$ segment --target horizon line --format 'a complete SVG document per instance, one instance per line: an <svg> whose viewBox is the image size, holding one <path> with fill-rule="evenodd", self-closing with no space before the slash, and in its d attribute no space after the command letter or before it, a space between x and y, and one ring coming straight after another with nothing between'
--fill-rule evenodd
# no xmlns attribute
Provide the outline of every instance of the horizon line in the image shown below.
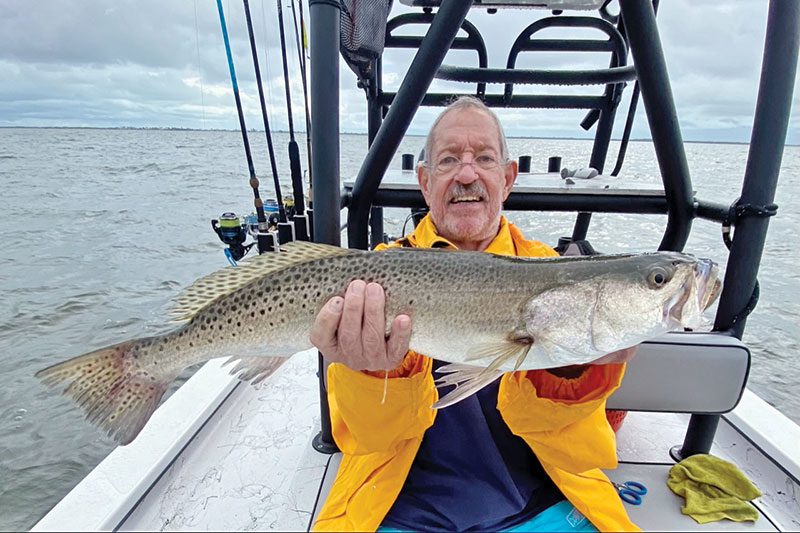
<svg viewBox="0 0 800 533"><path fill-rule="evenodd" d="M239 132L242 130L227 128L198 128L186 127L130 126L34 126L12 125L0 125L0 129L80 129L103 130L142 130L165 131L230 132ZM506 134L506 137L514 139L561 140L593 141L595 139L588 137L552 136L530 135ZM698 144L724 144L749 145L750 141L700 140L684 140L683 143ZM630 138L628 142L652 142L651 138L644 137ZM339 135L361 135L366 136L367 132L342 131ZM425 134L406 134L405 137L425 137ZM250 132L264 132L263 129L254 128L246 130ZM785 142L785 146L800 146L800 143ZM289 133L289 130L270 130L275 133ZM297 130L294 134L306 134L305 130ZM621 138L611 138L610 141L621 141Z"/></svg>

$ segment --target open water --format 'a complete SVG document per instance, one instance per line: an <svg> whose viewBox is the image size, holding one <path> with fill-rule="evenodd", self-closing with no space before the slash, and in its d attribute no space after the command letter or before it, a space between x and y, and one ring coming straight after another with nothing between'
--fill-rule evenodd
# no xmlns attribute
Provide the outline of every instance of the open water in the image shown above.
<svg viewBox="0 0 800 533"><path fill-rule="evenodd" d="M0 472L0 530L28 529L113 449L113 443L85 421L71 402L40 385L32 375L43 367L123 339L162 332L170 299L196 278L227 265L209 220L228 210L249 214L253 201L239 132L75 129L0 129L0 205L4 206L0 226ZM800 254L796 236L800 223L800 147L786 147L776 200L781 210L772 221L760 272L761 302L749 320L745 338L754 353L749 387L792 419L800 423L800 350ZM738 195L748 148L744 144L687 144L687 155L698 197L727 204ZM666 220L661 216L595 215L589 237L596 248L604 252L647 251L657 248ZM575 140L510 139L511 154L532 154L534 170L544 170L548 156L562 155L565 166L579 166L588 161L591 142ZM559 236L571 234L572 214L510 214L527 235L555 245ZM634 183L659 183L655 156L650 143L632 142L622 174ZM697 220L686 250L724 263L727 257L718 225ZM342 176L354 177L366 151L366 136L342 135ZM388 212L387 232L398 235L406 213L396 210ZM283 175L289 175L285 152L289 137L278 133L276 143ZM269 195L268 162L257 157L256 169L262 171L262 195ZM424 139L409 137L399 152L418 153ZM254 150L264 153L262 133L250 135ZM284 195L290 190L284 179ZM610 162L617 147L612 145Z"/></svg>

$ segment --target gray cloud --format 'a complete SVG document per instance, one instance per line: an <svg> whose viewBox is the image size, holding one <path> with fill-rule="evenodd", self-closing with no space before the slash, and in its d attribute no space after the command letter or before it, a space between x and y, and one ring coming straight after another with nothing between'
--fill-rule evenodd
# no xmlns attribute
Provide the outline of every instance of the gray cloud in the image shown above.
<svg viewBox="0 0 800 533"><path fill-rule="evenodd" d="M4 0L0 14L0 126L130 126L238 128L215 2L146 0L109 3L92 0L47 0L39 2ZM767 4L765 0L705 3L688 0L662 1L659 16L662 40L684 137L691 140L747 141L751 128L765 31ZM284 130L287 123L276 16L276 3L270 0L252 0L251 9L272 126ZM262 127L242 4L237 1L223 1L248 125ZM502 110L501 115L511 135L591 136L576 126L584 112ZM510 18L477 10L470 17L488 42L491 66L503 66L513 39L532 19L547 15L545 11L518 11ZM366 111L362 91L355 87L355 77L344 64L341 68L341 130L360 132L366 131ZM595 68L606 65L606 57L578 57L573 54L525 54L517 63L524 68ZM290 83L296 126L303 130L302 95L290 8L283 0L292 76ZM412 51L389 51L384 66L387 87L397 87L413 55ZM409 130L413 133L424 133L438 110L422 109ZM446 61L455 64L476 64L474 52L452 51ZM645 114L640 108L633 134L638 137L648 136ZM795 111L790 126L790 142L800 142L800 121ZM465 90L460 86L435 80L432 91ZM599 88L580 88L582 94L599 94ZM395 1L394 14L409 10ZM595 35L584 29L573 37L590 37ZM502 92L502 86L490 86L489 92ZM621 134L621 117L614 134Z"/></svg>

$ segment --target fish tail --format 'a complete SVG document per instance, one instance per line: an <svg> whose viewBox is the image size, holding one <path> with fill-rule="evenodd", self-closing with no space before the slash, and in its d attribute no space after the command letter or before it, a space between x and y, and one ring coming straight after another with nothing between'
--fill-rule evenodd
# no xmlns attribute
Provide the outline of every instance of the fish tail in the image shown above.
<svg viewBox="0 0 800 533"><path fill-rule="evenodd" d="M86 419L103 429L107 435L123 445L130 443L138 434L154 412L169 384L176 376L169 376L167 380L159 373L148 371L137 359L137 349L144 344L142 340L134 340L107 347L46 368L34 374L46 385L53 388L64 387L62 392L73 399L84 411Z"/></svg>

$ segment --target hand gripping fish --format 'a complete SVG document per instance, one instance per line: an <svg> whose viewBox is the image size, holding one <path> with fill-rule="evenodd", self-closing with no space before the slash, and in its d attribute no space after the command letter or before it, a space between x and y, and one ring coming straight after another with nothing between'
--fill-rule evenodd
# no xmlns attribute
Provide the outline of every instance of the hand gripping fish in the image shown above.
<svg viewBox="0 0 800 533"><path fill-rule="evenodd" d="M47 385L60 387L85 410L86 417L123 445L133 441L150 417L170 383L187 367L220 356L239 361L231 371L241 379L257 382L269 376L292 354L310 348L309 331L320 309L332 296L342 296L351 280L360 279L381 284L385 288L387 325L400 312L411 315L413 323L410 348L451 364L442 367L438 385L458 385L432 407L444 407L465 398L508 371L540 369L585 363L677 328L697 326L703 311L714 301L720 289L717 268L713 262L674 252L568 258L528 259L475 252L420 249L395 249L379 252L367 252L298 241L284 246L282 253L268 253L201 278L176 300L173 316L183 323L170 333L113 345L44 369L36 374Z"/></svg>

